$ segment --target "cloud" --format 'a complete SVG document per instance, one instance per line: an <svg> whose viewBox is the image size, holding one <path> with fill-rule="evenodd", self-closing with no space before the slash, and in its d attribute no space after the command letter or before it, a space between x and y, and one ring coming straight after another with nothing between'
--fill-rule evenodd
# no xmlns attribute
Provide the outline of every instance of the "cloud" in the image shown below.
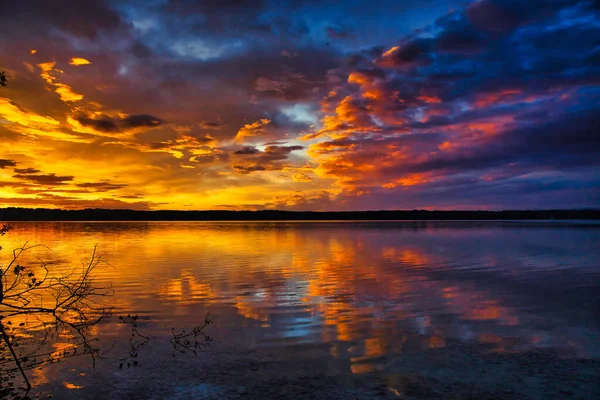
<svg viewBox="0 0 600 400"><path fill-rule="evenodd" d="M141 127L154 127L162 124L164 122L158 118L151 115L145 114L138 114L136 115L130 115L122 119L122 123L125 128L129 129Z"/></svg>
<svg viewBox="0 0 600 400"><path fill-rule="evenodd" d="M262 137L266 135L267 131L267 125L271 123L271 120L264 118L249 124L244 125L237 133L234 139L237 142L243 142L247 140L251 140L258 137Z"/></svg>
<svg viewBox="0 0 600 400"><path fill-rule="evenodd" d="M277 196L271 205L272 208L299 211L321 211L330 209L334 206L335 200L334 196L330 192L323 190L324 191L310 192L305 192L301 191L285 196Z"/></svg>
<svg viewBox="0 0 600 400"><path fill-rule="evenodd" d="M270 145L265 147L265 153L276 154L288 154L292 152L293 151L300 150L304 149L304 146L299 145L285 146L274 145Z"/></svg>
<svg viewBox="0 0 600 400"><path fill-rule="evenodd" d="M323 102L323 129L306 138L321 140L310 146L308 154L320 161L317 172L321 177L334 177L344 193L357 195L350 203L361 204L360 196L378 203L388 192L407 199L432 188L473 187L482 198L490 176L503 176L504 182L544 172L558 178L571 168L583 179L587 169L597 167L600 145L593 133L598 111L597 103L600 93L586 85L595 85L597 68L583 55L593 47L575 37L600 37L593 18L583 17L586 8L559 1L544 9L521 2L498 2L482 0L462 11L456 11L438 20L435 35L422 38L416 35L381 53L370 67L360 59L349 73L348 84ZM561 51L551 50L550 43L560 43ZM511 44L520 42L516 50ZM574 75L564 73L570 69Z"/></svg>
<svg viewBox="0 0 600 400"><path fill-rule="evenodd" d="M516 198L532 202L537 192L543 204L575 206L599 204L594 194L600 148L594 135L599 98L600 38L598 5L591 1L541 0L530 3L516 0L478 0L465 4L457 0L438 0L426 2L386 1L379 8L365 2L279 2L97 1L54 4L35 0L7 4L0 45L4 50L3 65L11 84L0 92L0 150L6 159L19 161L13 177L3 176L5 192L49 202L51 195L86 199L103 190L123 199L143 199L148 207L187 207L193 199L196 208L241 204L268 207L371 208L467 205L493 207L517 204ZM76 208L76 199L55 199Z"/></svg>
<svg viewBox="0 0 600 400"><path fill-rule="evenodd" d="M106 180L98 182L88 182L76 184L77 187L85 189L91 189L97 192L102 192L115 190L127 187L127 185L123 184L113 184Z"/></svg>
<svg viewBox="0 0 600 400"><path fill-rule="evenodd" d="M18 164L15 161L7 159L0 159L0 169L3 169L7 167L14 167Z"/></svg>
<svg viewBox="0 0 600 400"><path fill-rule="evenodd" d="M202 137L192 136L192 135L180 133L176 138L157 142L152 141L144 143L135 140L127 141L106 142L105 145L114 145L128 147L132 148L144 153L164 153L169 154L177 159L186 159L191 162L198 163L203 161L211 163L214 161L226 158L227 154L225 151L217 147L217 142L214 138L207 134Z"/></svg>
<svg viewBox="0 0 600 400"><path fill-rule="evenodd" d="M162 120L153 116L145 114L141 114L125 116L109 117L105 115L95 116L81 114L73 117L75 121L86 127L90 127L99 132L112 133L122 132L138 128L149 128L159 126L163 124Z"/></svg>
<svg viewBox="0 0 600 400"><path fill-rule="evenodd" d="M234 164L233 169L240 173L244 174L248 174L252 172L261 171L266 171L266 167L259 165L243 166L239 165L235 165Z"/></svg>
<svg viewBox="0 0 600 400"><path fill-rule="evenodd" d="M58 176L53 173L49 174L16 174L12 177L17 179L32 182L41 185L51 186L56 185L63 185L73 180L75 176Z"/></svg>
<svg viewBox="0 0 600 400"><path fill-rule="evenodd" d="M4 204L24 207L39 206L49 206L53 208L74 209L96 208L111 209L149 210L155 208L166 205L166 203L156 203L145 201L139 201L129 202L111 198L100 198L91 200L65 196L48 194L35 197L4 197L0 198L0 202Z"/></svg>
<svg viewBox="0 0 600 400"><path fill-rule="evenodd" d="M479 29L483 31L487 31L505 33L509 33L520 26L528 23L531 24L535 23L538 19L550 16L561 8L573 5L573 2L568 0L540 0L534 4L532 3L526 3L516 0L479 0L470 4L466 10L466 16L471 23Z"/></svg>
<svg viewBox="0 0 600 400"><path fill-rule="evenodd" d="M122 24L121 18L117 12L109 7L108 2L101 0L91 0L83 4L77 1L71 1L64 3L62 8L42 0L30 0L22 2L11 2L3 5L3 14L13 17L5 21L5 27L25 35L38 35L42 36L51 33L54 28L70 34L87 38L97 37L99 31L105 31L119 28Z"/></svg>
<svg viewBox="0 0 600 400"><path fill-rule="evenodd" d="M298 73L288 74L285 76L276 76L270 77L260 76L255 80L253 89L257 92L261 98L273 98L288 101L300 101L310 99L316 97L322 93L323 89L329 85L324 77L318 78L307 76L306 74L297 72Z"/></svg>
<svg viewBox="0 0 600 400"><path fill-rule="evenodd" d="M203 121L200 125L202 128L207 129L211 129L218 130L228 125L217 121Z"/></svg>
<svg viewBox="0 0 600 400"><path fill-rule="evenodd" d="M33 126L45 129L53 129L61 123L52 117L39 115L30 112L22 108L18 104L7 99L2 98L0 101L0 115L8 121L17 123L22 126L27 127Z"/></svg>
<svg viewBox="0 0 600 400"><path fill-rule="evenodd" d="M21 169L17 168L15 168L12 170L16 173L21 174L36 174L41 172L40 170L33 168L25 168Z"/></svg>
<svg viewBox="0 0 600 400"><path fill-rule="evenodd" d="M98 131L103 132L118 132L121 130L117 123L114 119L107 116L102 115L97 118L92 118L82 115L80 115L73 118L82 125L87 127L91 127Z"/></svg>
<svg viewBox="0 0 600 400"><path fill-rule="evenodd" d="M254 147L250 146L247 146L242 149L234 152L234 154L241 155L252 155L260 153L260 150L259 150Z"/></svg>
<svg viewBox="0 0 600 400"><path fill-rule="evenodd" d="M302 172L297 172L299 173L294 173L292 176L292 180L295 182L311 182L315 179L314 178L306 173Z"/></svg>
<svg viewBox="0 0 600 400"><path fill-rule="evenodd" d="M23 137L30 137L37 138L42 137L52 140L79 143L89 143L90 139L73 132L63 130L60 125L60 121L49 116L45 115L41 115L29 110L10 100L4 98L0 98L0 116L8 123L4 123L1 127Z"/></svg>
<svg viewBox="0 0 600 400"><path fill-rule="evenodd" d="M433 42L431 39L415 39L398 46L395 46L383 53L377 63L382 66L389 67L397 67L410 66L418 63L425 64L430 62L430 52Z"/></svg>
<svg viewBox="0 0 600 400"><path fill-rule="evenodd" d="M51 86L55 88L54 90L60 97L62 101L67 102L76 102L82 100L84 96L80 94L73 91L72 87L66 84L62 83L56 78L56 74L64 72L60 70L55 68L56 62L52 61L52 62L41 63L37 65L41 70L40 76Z"/></svg>
<svg viewBox="0 0 600 400"><path fill-rule="evenodd" d="M91 64L92 63L88 60L84 58L78 57L74 57L70 60L69 64L74 66L78 66Z"/></svg>
<svg viewBox="0 0 600 400"><path fill-rule="evenodd" d="M231 161L233 164L232 168L239 173L248 174L259 171L277 171L289 168L293 168L290 159L292 152L304 149L304 147L299 145L286 146L284 145L266 145L263 151L251 146L246 146L239 150L233 152Z"/></svg>

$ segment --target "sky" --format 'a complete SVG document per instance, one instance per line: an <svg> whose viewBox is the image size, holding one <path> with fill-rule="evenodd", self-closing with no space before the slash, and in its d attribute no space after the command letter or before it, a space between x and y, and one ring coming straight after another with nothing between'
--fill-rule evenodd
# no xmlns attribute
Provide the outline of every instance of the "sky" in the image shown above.
<svg viewBox="0 0 600 400"><path fill-rule="evenodd" d="M375 210L384 209L531 209L600 208L600 2L588 0L372 0L368 1L298 0L118 0L63 0L59 5L45 0L23 0L4 3L0 47L0 69L6 73L8 86L0 89L0 206L60 208L201 209Z"/></svg>

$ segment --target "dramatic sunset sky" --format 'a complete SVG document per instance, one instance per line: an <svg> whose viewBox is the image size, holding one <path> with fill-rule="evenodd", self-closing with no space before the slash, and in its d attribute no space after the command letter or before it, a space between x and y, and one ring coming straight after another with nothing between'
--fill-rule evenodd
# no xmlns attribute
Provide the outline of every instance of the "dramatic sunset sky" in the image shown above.
<svg viewBox="0 0 600 400"><path fill-rule="evenodd" d="M288 209L295 210L576 208L600 206L600 2L587 0L389 0L352 1L206 0L73 0L67 1L22 0L3 3L0 42L0 70L6 71L8 86L0 89L0 206L77 208L186 209Z"/></svg>

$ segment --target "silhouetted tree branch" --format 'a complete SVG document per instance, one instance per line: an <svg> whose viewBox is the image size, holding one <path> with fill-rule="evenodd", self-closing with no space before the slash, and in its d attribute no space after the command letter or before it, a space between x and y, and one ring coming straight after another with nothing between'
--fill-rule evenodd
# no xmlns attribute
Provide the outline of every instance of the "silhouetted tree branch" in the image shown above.
<svg viewBox="0 0 600 400"><path fill-rule="evenodd" d="M69 357L81 355L90 355L93 365L100 354L100 350L91 334L91 328L110 315L112 309L100 306L96 303L97 299L112 294L111 287L97 287L94 283L92 272L102 261L95 248L90 258L78 267L50 271L46 263L39 259L33 264L26 265L22 263L23 254L39 246L30 246L26 243L23 247L13 250L12 259L4 266L0 264L0 334L4 343L0 355L0 368L10 373L18 372L25 385L25 396L32 388L25 371ZM59 351L39 351L48 343L54 343L64 339L67 345ZM3 225L0 231L2 236L10 230L10 226ZM34 351L26 353L30 343L35 343ZM13 367L5 367L12 362Z"/></svg>
<svg viewBox="0 0 600 400"><path fill-rule="evenodd" d="M184 354L190 352L197 356L197 350L210 344L213 339L202 331L212 322L208 313L205 317L203 324L195 327L189 332L182 330L178 333L172 327L172 336L170 340L173 347L172 355L175 356L176 352Z"/></svg>
<svg viewBox="0 0 600 400"><path fill-rule="evenodd" d="M138 364L137 358L139 354L139 350L150 341L149 337L140 333L138 330L138 323L137 325L138 315L131 316L129 313L126 317L119 316L119 324L130 324L132 332L129 341L130 349L127 356L119 359L119 369L122 369L125 364L129 368L132 366L137 366Z"/></svg>
<svg viewBox="0 0 600 400"><path fill-rule="evenodd" d="M108 351L102 352L91 328L110 316L112 309L98 305L97 299L114 294L111 287L99 287L94 284L93 271L103 261L95 248L90 258L76 268L49 268L46 262L38 258L33 264L23 262L24 254L35 248L46 248L42 245L30 246L26 244L12 252L12 257L6 265L0 265L0 370L8 378L0 380L0 399L10 395L17 400L19 391L14 386L14 382L19 376L25 386L21 388L26 399L32 387L27 375L28 370L61 361L68 358L85 355L91 357L92 365ZM204 329L212 322L207 313L202 324L194 327L189 331L183 330L177 332L173 327L170 342L173 348L172 355L191 352L196 355L199 349L210 344L212 338L204 333ZM138 315L119 316L119 323L131 325L128 354L118 359L120 368L138 366L139 351L152 339L138 330ZM0 235L6 234L12 227L3 224L0 228ZM57 352L49 347L58 343L61 348Z"/></svg>

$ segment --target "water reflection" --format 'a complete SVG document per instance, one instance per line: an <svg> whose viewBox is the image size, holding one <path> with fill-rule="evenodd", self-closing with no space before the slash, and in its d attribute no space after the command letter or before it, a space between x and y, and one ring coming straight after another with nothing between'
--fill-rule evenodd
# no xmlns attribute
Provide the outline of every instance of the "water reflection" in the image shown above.
<svg viewBox="0 0 600 400"><path fill-rule="evenodd" d="M159 335L172 325L188 326L207 310L211 310L219 328L218 340L235 342L248 346L280 347L304 343L326 343L334 358L348 363L351 373L362 373L385 368L385 359L411 349L440 349L455 341L481 343L494 352L511 352L534 348L559 348L567 354L600 355L598 306L600 283L600 230L599 226L537 223L381 223L377 222L341 223L135 223L18 223L13 234L4 238L5 249L21 245L24 240L45 244L55 251L38 254L57 264L82 257L96 244L111 264L97 270L99 282L112 282L116 294L110 302L118 314L136 313L143 317L148 329ZM99 335L118 336L124 333L115 323L101 326Z"/></svg>

